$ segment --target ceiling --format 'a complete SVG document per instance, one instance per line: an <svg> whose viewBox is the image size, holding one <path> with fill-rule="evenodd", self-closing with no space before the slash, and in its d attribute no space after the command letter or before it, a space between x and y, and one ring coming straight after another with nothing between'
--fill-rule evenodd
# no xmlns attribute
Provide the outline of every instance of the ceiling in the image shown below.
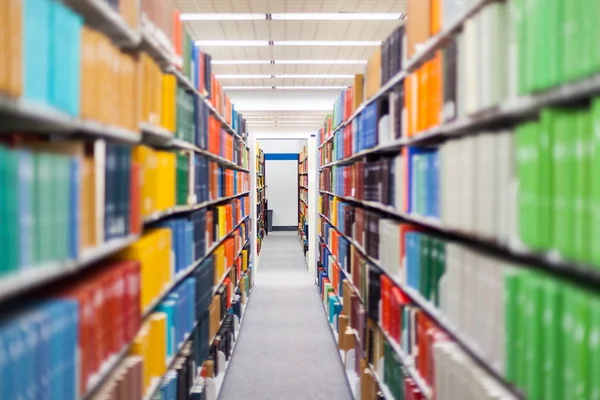
<svg viewBox="0 0 600 400"><path fill-rule="evenodd" d="M342 89L351 85L355 74L364 72L366 62L380 43L400 25L406 11L406 0L222 0L173 0L182 14L203 14L186 21L185 25L192 36L207 53L211 54L213 62L213 71L230 97L235 103L235 92L243 90L269 91L275 104L278 92L286 90L317 91L328 90L332 91L332 103ZM259 122L248 113L241 110L249 121L249 126L263 126L265 120L270 120L273 125L281 126L283 114L296 116L286 126L303 123L303 115L308 124L314 124L314 111L303 111L300 106L291 115L288 110L282 114L266 106L264 111L252 111L263 115ZM396 14L395 19L372 20L372 15L356 20L336 20L338 16L326 16L320 13L381 13L390 19L390 14ZM304 15L284 16L287 20L281 20L281 13L311 13L306 19ZM234 41L260 41L251 45ZM349 41L367 41L371 42L352 45ZM284 43L287 41L312 41L308 43ZM319 112L320 121L327 113ZM202 41L219 41L216 43L202 43ZM338 41L324 45L323 41Z"/></svg>

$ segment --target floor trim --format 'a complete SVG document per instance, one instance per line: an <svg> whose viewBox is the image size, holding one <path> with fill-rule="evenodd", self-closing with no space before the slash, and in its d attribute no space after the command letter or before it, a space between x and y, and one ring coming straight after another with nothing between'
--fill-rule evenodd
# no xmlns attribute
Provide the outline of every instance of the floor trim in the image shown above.
<svg viewBox="0 0 600 400"><path fill-rule="evenodd" d="M296 226L273 226L272 229L272 231L294 231L298 230L298 227Z"/></svg>

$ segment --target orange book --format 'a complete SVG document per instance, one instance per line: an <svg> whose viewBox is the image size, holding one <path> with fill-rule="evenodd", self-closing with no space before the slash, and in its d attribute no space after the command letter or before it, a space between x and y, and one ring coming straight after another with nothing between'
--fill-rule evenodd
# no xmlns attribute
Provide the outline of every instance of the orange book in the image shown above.
<svg viewBox="0 0 600 400"><path fill-rule="evenodd" d="M442 20L442 0L431 0L430 11L431 11L430 22L430 30L431 28L430 35L432 36L436 34L441 30Z"/></svg>
<svg viewBox="0 0 600 400"><path fill-rule="evenodd" d="M443 54L441 50L438 50L435 54L435 56L432 62L432 94L433 92L432 101L432 126L436 126L440 124L442 119L441 118L443 103Z"/></svg>
<svg viewBox="0 0 600 400"><path fill-rule="evenodd" d="M9 16L11 5L11 1L2 1L0 4L0 93L8 93L10 90L9 86L10 84L10 79L9 75L11 56L9 49L10 49L10 27L9 23L10 21Z"/></svg>
<svg viewBox="0 0 600 400"><path fill-rule="evenodd" d="M214 225L213 216L213 210L207 210L206 213L206 245L207 249L210 249L213 245L213 223Z"/></svg>
<svg viewBox="0 0 600 400"><path fill-rule="evenodd" d="M176 68L182 69L183 65L182 54L182 44L183 28L180 17L180 12L175 9L172 12L172 37L176 59Z"/></svg>

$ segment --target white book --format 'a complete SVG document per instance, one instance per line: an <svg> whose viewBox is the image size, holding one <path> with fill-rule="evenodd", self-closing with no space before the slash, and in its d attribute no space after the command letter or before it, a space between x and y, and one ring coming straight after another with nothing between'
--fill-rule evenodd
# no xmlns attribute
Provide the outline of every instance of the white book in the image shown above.
<svg viewBox="0 0 600 400"><path fill-rule="evenodd" d="M397 155L394 160L393 166L394 168L394 208L399 212L403 211L404 207L404 168L404 159L401 155Z"/></svg>
<svg viewBox="0 0 600 400"><path fill-rule="evenodd" d="M497 134L496 148L497 154L497 175L495 192L497 193L496 233L495 235L500 243L507 243L516 226L515 221L516 206L513 188L516 180L514 137L513 132L508 130Z"/></svg>
<svg viewBox="0 0 600 400"><path fill-rule="evenodd" d="M477 19L471 18L465 22L463 30L464 38L464 63L460 68L464 68L465 78L464 84L465 106L465 114L469 115L477 111L478 99L478 92L480 69L481 68L478 62L477 42L478 28Z"/></svg>

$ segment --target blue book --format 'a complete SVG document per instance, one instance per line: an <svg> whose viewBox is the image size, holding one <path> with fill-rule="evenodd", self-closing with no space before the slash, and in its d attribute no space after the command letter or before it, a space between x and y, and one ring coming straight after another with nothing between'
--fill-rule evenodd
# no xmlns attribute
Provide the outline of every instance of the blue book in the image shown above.
<svg viewBox="0 0 600 400"><path fill-rule="evenodd" d="M79 252L79 244L80 204L80 176L81 172L80 165L80 160L74 157L70 159L70 171L69 194L69 258L73 259L77 259Z"/></svg>
<svg viewBox="0 0 600 400"><path fill-rule="evenodd" d="M184 221L183 233L185 254L185 262L186 268L194 263L194 233L193 224L189 218L186 218Z"/></svg>
<svg viewBox="0 0 600 400"><path fill-rule="evenodd" d="M32 203L33 199L33 186L34 172L33 159L31 153L27 151L22 150L18 152L19 187L18 191L19 201L18 199L19 214L19 266L21 270L32 265L32 237L33 207Z"/></svg>
<svg viewBox="0 0 600 400"><path fill-rule="evenodd" d="M167 358L170 358L174 354L176 350L175 346L174 327L174 308L176 304L174 300L166 300L161 302L157 308L157 311L165 313L166 317L166 325L167 327L166 338Z"/></svg>
<svg viewBox="0 0 600 400"><path fill-rule="evenodd" d="M49 79L50 47L53 37L50 27L50 15L52 3L50 0L23 0L22 4L23 8L23 58L22 62L23 70L23 98L42 104L49 104L49 87L50 83Z"/></svg>
<svg viewBox="0 0 600 400"><path fill-rule="evenodd" d="M114 227L114 222L116 209L115 198L115 190L117 162L116 146L108 143L106 145L105 176L106 174L105 183L105 240L109 240L113 237Z"/></svg>

